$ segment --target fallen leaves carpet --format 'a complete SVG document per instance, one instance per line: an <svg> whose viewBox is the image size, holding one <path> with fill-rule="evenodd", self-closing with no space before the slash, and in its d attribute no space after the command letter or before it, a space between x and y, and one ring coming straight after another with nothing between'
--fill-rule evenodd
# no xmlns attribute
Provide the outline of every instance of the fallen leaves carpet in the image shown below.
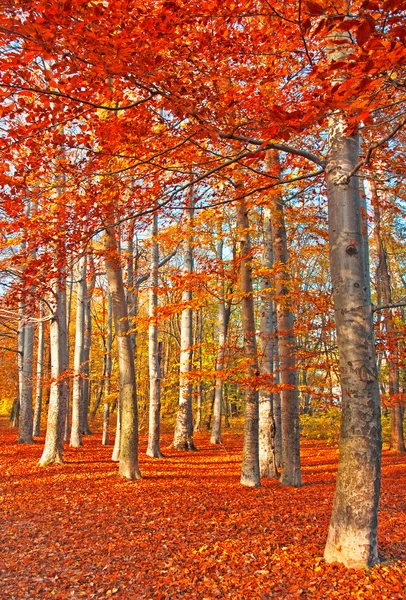
<svg viewBox="0 0 406 600"><path fill-rule="evenodd" d="M43 437L33 445L18 445L16 431L3 422L0 428L0 600L29 599L35 600L92 598L213 600L223 598L259 600L290 598L312 599L347 598L405 599L406 592L406 457L384 452L379 537L380 551L387 561L366 571L345 570L342 566L325 564L322 558L333 497L338 452L321 442L302 441L304 487L297 489L284 488L275 480L264 480L260 489L245 489L239 483L242 436L226 432L222 446L210 446L207 434L196 434L197 453L186 453L167 448L172 438L164 436L162 445L166 458L158 460L146 457L146 438L140 438L140 464L143 480L136 482L124 481L117 476L117 465L110 461L112 446L102 447L99 434L85 437L83 449L65 448L65 465L43 468L36 466L42 452Z"/></svg>

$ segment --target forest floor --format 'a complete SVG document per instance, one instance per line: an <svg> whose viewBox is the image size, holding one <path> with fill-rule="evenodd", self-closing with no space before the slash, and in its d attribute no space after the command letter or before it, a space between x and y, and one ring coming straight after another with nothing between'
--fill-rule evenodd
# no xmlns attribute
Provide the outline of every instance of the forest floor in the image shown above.
<svg viewBox="0 0 406 600"><path fill-rule="evenodd" d="M86 437L82 449L66 448L64 466L37 467L42 450L43 438L28 446L17 445L15 432L4 420L0 425L0 600L29 599L37 600L94 598L214 600L224 598L252 600L342 598L406 599L406 457L384 451L379 533L379 546L385 562L364 572L325 564L322 558L333 497L338 451L322 442L304 440L302 446L304 486L299 489L284 488L275 480L264 480L261 489L246 489L239 484L242 435L226 432L221 447L209 446L207 432L195 436L198 453L183 453L169 449L170 436L164 436L162 447L167 458L158 460L145 457L146 439L141 436L140 453L141 482L128 482L117 477L117 465L110 461L112 446L102 447L99 434Z"/></svg>

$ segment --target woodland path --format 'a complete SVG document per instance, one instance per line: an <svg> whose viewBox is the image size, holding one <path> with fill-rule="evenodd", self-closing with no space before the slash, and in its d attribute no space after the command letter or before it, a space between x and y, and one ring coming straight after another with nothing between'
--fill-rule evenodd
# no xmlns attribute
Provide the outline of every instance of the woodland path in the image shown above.
<svg viewBox="0 0 406 600"><path fill-rule="evenodd" d="M343 566L325 564L322 559L331 507L338 451L322 442L302 441L304 487L300 489L286 489L274 480L264 481L261 489L246 489L239 485L242 435L226 433L222 447L209 446L207 433L196 435L197 453L187 454L166 448L172 439L165 435L162 446L167 458L156 461L145 456L146 438L141 435L140 464L144 480L133 483L118 479L117 467L110 459L112 447L101 447L100 435L86 436L83 449L66 449L64 466L37 467L42 450L43 438L31 447L16 444L16 432L4 420L0 426L0 600L29 599L35 600L93 598L214 600L220 598L259 600L290 598L311 599L347 598L406 599L406 457L385 452L380 516L379 547L387 561L367 571L346 570Z"/></svg>

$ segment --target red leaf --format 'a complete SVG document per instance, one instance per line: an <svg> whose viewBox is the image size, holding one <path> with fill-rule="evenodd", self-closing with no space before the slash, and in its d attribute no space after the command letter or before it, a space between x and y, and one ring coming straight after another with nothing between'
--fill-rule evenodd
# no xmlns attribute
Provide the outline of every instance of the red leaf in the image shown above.
<svg viewBox="0 0 406 600"><path fill-rule="evenodd" d="M370 37L372 32L372 28L370 22L368 21L364 21L357 30L356 35L356 39L357 43L359 46L363 46L367 41Z"/></svg>
<svg viewBox="0 0 406 600"><path fill-rule="evenodd" d="M308 0L306 3L306 9L308 14L316 16L319 15L323 15L324 13L324 9L321 5L316 2L312 0Z"/></svg>

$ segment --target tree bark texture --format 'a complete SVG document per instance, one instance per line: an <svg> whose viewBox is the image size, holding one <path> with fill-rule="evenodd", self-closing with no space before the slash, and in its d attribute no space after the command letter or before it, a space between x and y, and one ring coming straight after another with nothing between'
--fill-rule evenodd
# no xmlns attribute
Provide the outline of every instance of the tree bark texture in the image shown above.
<svg viewBox="0 0 406 600"><path fill-rule="evenodd" d="M34 333L34 327L32 322L27 322L24 326L24 338L22 369L22 391L20 403L19 437L17 443L26 444L30 444L34 442L33 437L33 357Z"/></svg>
<svg viewBox="0 0 406 600"><path fill-rule="evenodd" d="M273 266L272 230L269 208L265 207L263 221L264 236L262 258L262 266L266 274L261 277L260 286L261 290L260 311L260 333L259 337L260 355L260 374L269 377L269 383L273 382L274 360L273 307L270 271ZM260 473L262 477L278 477L275 453L275 444L276 428L274 416L273 393L262 387L259 391L259 449Z"/></svg>
<svg viewBox="0 0 406 600"><path fill-rule="evenodd" d="M76 278L76 316L75 339L73 375L72 398L72 420L71 427L70 446L74 447L78 447L82 446L83 419L83 375L82 369L83 365L83 356L85 317L86 285L86 257L82 256L79 260L77 267Z"/></svg>
<svg viewBox="0 0 406 600"><path fill-rule="evenodd" d="M48 464L63 462L63 452L67 406L66 384L63 378L63 373L66 369L66 280L62 277L53 283L54 300L54 315L50 325L51 381L45 444L39 465L44 466Z"/></svg>
<svg viewBox="0 0 406 600"><path fill-rule="evenodd" d="M259 413L258 392L255 387L255 379L259 373L256 339L256 334L252 283L251 248L249 228L248 212L244 202L238 202L237 207L237 223L240 242L240 285L242 298L241 302L242 308L242 325L244 340L244 353L249 362L247 374L250 380L246 387L245 394L245 408L244 437L241 476L240 481L242 485L253 487L260 487L259 448L258 436L259 432Z"/></svg>
<svg viewBox="0 0 406 600"><path fill-rule="evenodd" d="M105 264L109 288L112 299L112 307L116 337L120 385L119 401L120 405L120 442L119 475L131 480L139 479L141 477L138 465L138 412L136 390L136 383L133 352L129 332L128 315L119 254L118 249L116 231L112 228L107 228L104 234Z"/></svg>
<svg viewBox="0 0 406 600"><path fill-rule="evenodd" d="M33 426L33 434L36 438L40 435L40 431L42 407L43 374L44 370L44 303L40 301L38 335L37 354L36 383L35 404Z"/></svg>
<svg viewBox="0 0 406 600"><path fill-rule="evenodd" d="M225 353L225 348L228 327L226 305L224 296L225 292L224 278L220 273L219 277L218 288L217 323L218 331L218 347L216 361L216 376L214 396L214 401L212 417L212 425L210 441L211 444L221 444L221 427L223 396L223 377ZM223 252L223 247L224 243L222 229L220 224L217 232L218 236L216 252L216 258L218 262L219 269L222 270Z"/></svg>
<svg viewBox="0 0 406 600"><path fill-rule="evenodd" d="M383 323L385 327L387 336L388 350L389 388L391 419L391 449L401 453L405 452L405 447L403 429L403 410L399 398L400 387L399 382L398 349L396 335L396 328L391 309L387 309L383 315ZM376 281L378 296L378 304L392 304L392 296L391 285L386 252L383 243L381 229L381 217L379 203L379 198L377 194L375 182L371 182L372 198L372 202L374 210L374 232L375 242L378 258L378 265L376 271Z"/></svg>
<svg viewBox="0 0 406 600"><path fill-rule="evenodd" d="M84 333L83 352L82 375L83 412L83 416L82 433L89 436L91 433L89 422L90 396L90 356L92 340L92 329L91 302L96 280L96 275L94 261L92 253L88 253L87 264L86 291L84 309Z"/></svg>
<svg viewBox="0 0 406 600"><path fill-rule="evenodd" d="M150 319L148 331L149 375L150 392L149 413L149 421L148 444L146 454L151 457L156 458L161 458L160 442L161 380L159 353L157 313L158 303L158 294L157 292L159 283L158 276L159 250L158 243L156 239L158 232L158 216L155 212L152 217L151 230L151 267L149 297L149 319Z"/></svg>
<svg viewBox="0 0 406 600"><path fill-rule="evenodd" d="M272 193L269 197L269 203L272 233L274 260L276 268L275 279L275 306L277 321L277 328L279 367L281 390L280 394L281 408L281 416L282 472L280 480L283 485L301 487L300 444L299 415L296 357L296 347L294 329L294 320L291 303L290 290L290 276L288 264L288 252L284 213L283 199L279 190ZM279 157L277 151L268 151L268 165L273 174L280 177L280 170Z"/></svg>
<svg viewBox="0 0 406 600"><path fill-rule="evenodd" d="M193 251L192 246L193 210L193 198L189 197L188 205L185 210L185 216L187 227L187 231L183 246L183 255L184 265L183 270L185 278L185 288L182 294L182 302L184 306L181 316L180 366L179 379L179 402L173 442L173 447L180 450L196 450L193 439L192 394L192 385L189 376L192 366L192 355L193 333L192 329L193 317L192 310L190 306L192 295L190 277L193 272Z"/></svg>
<svg viewBox="0 0 406 600"><path fill-rule="evenodd" d="M359 154L359 135L347 136L345 132L345 119L341 113L334 113L330 119L329 128L329 147L326 173L328 197L330 262L335 314L342 394L342 416L338 472L336 488L327 542L324 555L327 562L340 562L348 567L359 568L373 565L379 561L377 546L377 519L379 499L381 464L381 429L379 388L376 365L371 300L369 290L367 250L362 229L361 205L358 178L352 177L348 182L348 175L357 163Z"/></svg>

